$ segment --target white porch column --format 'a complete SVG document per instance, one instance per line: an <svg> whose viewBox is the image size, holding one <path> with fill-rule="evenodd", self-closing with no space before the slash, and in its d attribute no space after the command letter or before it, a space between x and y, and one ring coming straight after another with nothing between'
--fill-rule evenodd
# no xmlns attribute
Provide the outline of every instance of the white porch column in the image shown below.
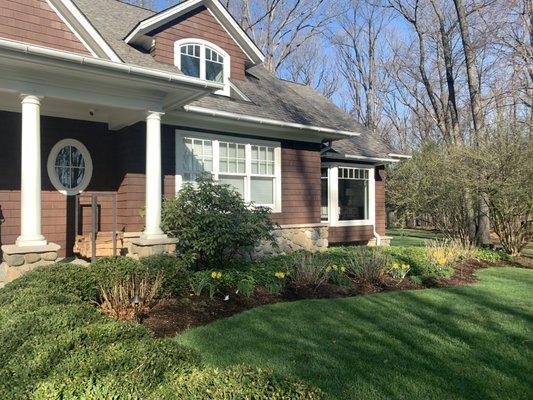
<svg viewBox="0 0 533 400"><path fill-rule="evenodd" d="M16 242L16 246L43 246L48 244L41 232L41 154L40 131L40 98L34 95L21 95L22 111L22 123L21 172L21 233Z"/></svg>
<svg viewBox="0 0 533 400"><path fill-rule="evenodd" d="M161 221L162 186L161 183L162 179L161 168L161 117L162 113L156 112L148 112L146 119L146 204L145 231L141 234L141 239L150 240L163 240L168 238L160 228Z"/></svg>

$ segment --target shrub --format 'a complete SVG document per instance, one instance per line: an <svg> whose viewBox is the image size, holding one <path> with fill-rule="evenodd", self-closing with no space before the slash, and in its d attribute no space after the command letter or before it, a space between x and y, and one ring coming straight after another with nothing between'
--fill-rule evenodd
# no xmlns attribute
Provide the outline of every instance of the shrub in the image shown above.
<svg viewBox="0 0 533 400"><path fill-rule="evenodd" d="M141 258L140 263L152 277L161 271L162 275L161 289L162 288L162 293L177 296L181 296L187 293L190 286L189 282L190 276L189 266L187 262L175 256L166 254L160 254L147 257Z"/></svg>
<svg viewBox="0 0 533 400"><path fill-rule="evenodd" d="M162 277L162 273L160 270L153 280L148 274L143 279L134 274L122 281L113 285L100 285L101 302L100 307L106 315L119 320L131 320L135 318L139 318L149 312L156 302L156 298L161 286ZM139 303L135 304L134 302L137 297Z"/></svg>
<svg viewBox="0 0 533 400"><path fill-rule="evenodd" d="M185 294L189 287L189 273L186 262L174 256L166 255L156 255L142 258L138 261L127 257L108 257L100 259L89 268L94 275L98 288L104 283L106 287L117 285L134 276L144 276L148 277L153 281L157 275L161 274L161 283L158 297L169 295L179 296Z"/></svg>
<svg viewBox="0 0 533 400"><path fill-rule="evenodd" d="M291 280L296 283L300 284L316 286L317 287L325 283L329 280L329 272L326 268L326 264L324 260L310 253L300 253L296 259L291 272Z"/></svg>
<svg viewBox="0 0 533 400"><path fill-rule="evenodd" d="M270 209L263 207L252 207L243 201L242 197L234 190L230 186L218 184L210 179L202 178L196 184L188 183L184 184L177 197L166 200L163 205L162 218L162 227L167 234L178 239L178 250L187 259L202 267L215 267L219 268L237 255L252 251L262 240L273 241L272 231L276 227L270 218Z"/></svg>
<svg viewBox="0 0 533 400"><path fill-rule="evenodd" d="M223 370L211 368L205 369L194 369L189 375L176 377L172 384L159 391L153 399L169 400L178 399L218 400L265 399L316 400L325 398L323 393L317 389L311 389L299 383L287 381L271 371L250 369L242 366L238 366Z"/></svg>
<svg viewBox="0 0 533 400"><path fill-rule="evenodd" d="M113 271L111 267L118 262L120 271L135 269L141 264L107 259L94 268L60 264L39 269L31 272L0 290L0 398L7 400L27 399L163 399L183 398L212 399L313 399L322 396L316 390L263 371L236 368L220 371L205 368L196 352L169 339L155 339L152 333L142 326L134 323L113 321L100 314L94 304L97 297L97 280L102 279L101 271L110 268L112 277L120 276L119 271Z"/></svg>
<svg viewBox="0 0 533 400"><path fill-rule="evenodd" d="M391 264L392 260L389 254L379 248L371 247L362 246L354 248L347 260L349 274L358 280L373 283L379 282L385 270L388 269Z"/></svg>

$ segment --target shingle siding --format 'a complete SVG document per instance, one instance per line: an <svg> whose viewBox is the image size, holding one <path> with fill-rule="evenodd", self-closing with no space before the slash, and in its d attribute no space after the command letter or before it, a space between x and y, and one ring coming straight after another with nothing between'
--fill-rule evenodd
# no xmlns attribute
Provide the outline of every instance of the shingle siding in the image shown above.
<svg viewBox="0 0 533 400"><path fill-rule="evenodd" d="M0 37L66 51L78 53L85 55L91 54L70 29L50 7L46 1L42 0L0 0Z"/></svg>
<svg viewBox="0 0 533 400"><path fill-rule="evenodd" d="M205 7L201 7L189 13L188 13L166 25L151 33L155 38L155 47L152 54L157 61L168 64L175 65L174 50L174 43L178 40L190 38L202 39L210 42L220 47L230 55L231 59L231 79L243 80L245 75L245 63L247 59L245 54L226 31Z"/></svg>

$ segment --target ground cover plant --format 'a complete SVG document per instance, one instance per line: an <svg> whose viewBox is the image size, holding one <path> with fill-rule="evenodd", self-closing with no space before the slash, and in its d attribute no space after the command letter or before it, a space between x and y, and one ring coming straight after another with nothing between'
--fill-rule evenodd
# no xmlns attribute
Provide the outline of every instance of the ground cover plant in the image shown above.
<svg viewBox="0 0 533 400"><path fill-rule="evenodd" d="M148 329L134 322L116 321L105 316L98 308L100 283L104 280L111 285L134 272L148 271L157 275L152 262L143 263L123 258L103 260L89 267L67 264L60 264L35 270L0 290L0 398L5 399L137 399L273 399L318 399L322 397L319 391L300 383L285 379L268 369L260 370L240 366L219 370L205 365L197 352L172 340L155 338ZM176 273L174 266L168 274Z"/></svg>
<svg viewBox="0 0 533 400"><path fill-rule="evenodd" d="M199 349L212 366L223 368L240 363L248 363L260 367L270 366L319 387L335 399L515 399L530 399L533 392L532 336L533 328L533 270L513 268L480 269L478 283L453 288L389 292L348 298L280 303L254 309L202 327L188 330L176 337L177 342Z"/></svg>

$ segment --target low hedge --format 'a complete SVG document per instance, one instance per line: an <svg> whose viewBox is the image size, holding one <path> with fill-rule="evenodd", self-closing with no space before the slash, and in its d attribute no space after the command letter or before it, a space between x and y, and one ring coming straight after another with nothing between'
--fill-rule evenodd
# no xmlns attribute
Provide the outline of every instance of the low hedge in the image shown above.
<svg viewBox="0 0 533 400"><path fill-rule="evenodd" d="M132 322L117 322L102 315L95 306L98 294L97 287L99 280L106 276L113 280L130 269L142 271L155 269L154 264L131 262L124 259L108 259L89 267L67 264L60 264L35 270L10 284L0 291L0 399L7 399L153 399L319 399L324 397L318 390L280 377L272 372L238 367L226 370L216 370L206 367L197 353L171 339L157 339L144 327Z"/></svg>

